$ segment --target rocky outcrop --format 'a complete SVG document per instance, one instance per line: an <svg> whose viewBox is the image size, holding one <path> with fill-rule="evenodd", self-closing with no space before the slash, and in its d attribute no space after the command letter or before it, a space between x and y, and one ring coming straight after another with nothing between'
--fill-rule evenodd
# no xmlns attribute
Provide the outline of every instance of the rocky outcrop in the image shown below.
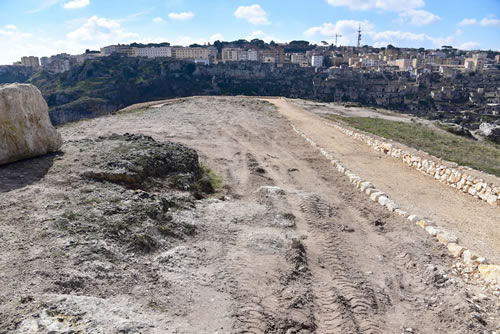
<svg viewBox="0 0 500 334"><path fill-rule="evenodd" d="M94 140L87 141L85 151L91 153L81 153L81 159L91 161L83 164L88 168L83 172L83 176L99 181L105 181L120 184L132 189L147 189L153 186L161 179L170 178L176 187L186 190L190 189L191 185L201 177L202 173L196 151L181 144L170 142L157 142L152 137L127 133L123 135L114 134L110 136L102 136ZM82 158L89 155L93 157Z"/></svg>
<svg viewBox="0 0 500 334"><path fill-rule="evenodd" d="M0 165L41 155L56 151L62 146L62 137L52 125L49 118L47 104L39 91L35 86L27 84L11 84L0 86Z"/></svg>
<svg viewBox="0 0 500 334"><path fill-rule="evenodd" d="M500 144L500 125L496 124L492 124L484 122L480 125L479 130L478 132L489 140L495 142L495 143Z"/></svg>

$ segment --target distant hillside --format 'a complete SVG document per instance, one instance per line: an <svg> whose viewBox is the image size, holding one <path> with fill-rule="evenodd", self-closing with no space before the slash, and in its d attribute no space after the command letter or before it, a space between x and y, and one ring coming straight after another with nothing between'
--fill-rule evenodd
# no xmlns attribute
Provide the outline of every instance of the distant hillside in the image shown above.
<svg viewBox="0 0 500 334"><path fill-rule="evenodd" d="M311 67L300 68L295 64L274 64L255 62L231 62L208 66L196 65L191 62L172 59L151 59L131 57L110 56L88 61L62 74L51 74L42 70L33 74L28 80L39 88L47 101L53 123L59 124L109 113L135 103L196 95L236 95L259 96L280 96L330 102L355 102L364 106L381 107L404 112L431 119L447 120L465 127L475 129L483 122L494 123L499 117L491 112L492 107L483 105L479 114L477 104L470 103L468 89L451 90L448 99L434 100L430 93L445 84L448 79L442 78L436 73L423 76L416 87L412 78L393 72L374 72L337 70L329 74ZM472 75L461 76L462 84L473 88L497 80L486 75ZM9 76L18 75L22 83L22 71L14 70Z"/></svg>
<svg viewBox="0 0 500 334"><path fill-rule="evenodd" d="M89 118L112 112L131 104L174 97L197 95L234 95L238 94L255 95L273 95L313 97L313 83L314 69L303 69L293 68L276 71L274 64L244 63L220 64L216 66L197 66L190 62L161 59L146 59L111 56L88 61L68 72L54 75L40 70L27 81L39 87L48 103L52 120L55 124L59 124L84 118Z"/></svg>
<svg viewBox="0 0 500 334"><path fill-rule="evenodd" d="M24 82L28 80L33 73L33 69L29 67L17 66L0 66L0 84L4 84L18 82Z"/></svg>
<svg viewBox="0 0 500 334"><path fill-rule="evenodd" d="M134 103L164 98L189 95L197 84L190 78L196 68L194 64L162 61L158 60L153 61L135 58L104 57L99 59L89 61L62 74L53 74L43 71L38 72L30 78L29 82L39 87L47 101L53 122L57 124L80 119L95 117L101 114L111 112Z"/></svg>

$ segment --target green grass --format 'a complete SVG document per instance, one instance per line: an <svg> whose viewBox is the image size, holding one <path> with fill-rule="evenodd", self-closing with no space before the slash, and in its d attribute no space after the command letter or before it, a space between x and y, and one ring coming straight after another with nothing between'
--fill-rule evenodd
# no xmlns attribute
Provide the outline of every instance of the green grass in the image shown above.
<svg viewBox="0 0 500 334"><path fill-rule="evenodd" d="M68 109L78 105L82 103L98 103L96 104L102 103L106 103L107 101L106 99L100 98L96 98L85 96L83 96L76 100L66 104L51 108L52 109Z"/></svg>
<svg viewBox="0 0 500 334"><path fill-rule="evenodd" d="M210 184L212 189L215 191L222 187L223 181L222 177L215 174L215 172L208 167L202 164L201 167L202 175L202 179L204 179Z"/></svg>
<svg viewBox="0 0 500 334"><path fill-rule="evenodd" d="M489 142L478 142L449 133L433 129L427 126L416 123L407 123L374 118L356 117L329 116L330 119L344 122L357 129L399 142L413 148L418 149L445 160L455 162L463 166L468 166L500 177L500 146Z"/></svg>

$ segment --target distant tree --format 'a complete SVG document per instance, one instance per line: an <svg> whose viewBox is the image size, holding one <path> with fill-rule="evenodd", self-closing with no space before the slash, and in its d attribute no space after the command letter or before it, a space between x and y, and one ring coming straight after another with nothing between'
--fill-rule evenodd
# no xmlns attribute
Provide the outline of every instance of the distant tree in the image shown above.
<svg viewBox="0 0 500 334"><path fill-rule="evenodd" d="M202 47L202 46L196 43L194 44L189 45L189 47L193 48L196 47Z"/></svg>
<svg viewBox="0 0 500 334"><path fill-rule="evenodd" d="M333 64L332 60L330 56L325 56L323 62L323 66L328 68L332 66L333 66Z"/></svg>
<svg viewBox="0 0 500 334"><path fill-rule="evenodd" d="M397 49L391 44L390 43L387 47L387 49Z"/></svg>
<svg viewBox="0 0 500 334"><path fill-rule="evenodd" d="M218 49L219 52L221 52L223 45L219 40L215 40L217 41L214 41L213 46Z"/></svg>
<svg viewBox="0 0 500 334"><path fill-rule="evenodd" d="M187 65L185 69L186 73L190 76L194 73L196 69L196 65L194 63L191 63L187 64Z"/></svg>
<svg viewBox="0 0 500 334"><path fill-rule="evenodd" d="M324 46L328 46L330 44L326 41L321 41L321 42Z"/></svg>
<svg viewBox="0 0 500 334"><path fill-rule="evenodd" d="M298 46L296 45L303 46L308 46L311 44L307 41L303 40L295 40L288 43L290 44L288 45L293 46Z"/></svg>
<svg viewBox="0 0 500 334"><path fill-rule="evenodd" d="M250 41L250 43L258 48L265 48L265 42L262 40L258 39L254 39Z"/></svg>

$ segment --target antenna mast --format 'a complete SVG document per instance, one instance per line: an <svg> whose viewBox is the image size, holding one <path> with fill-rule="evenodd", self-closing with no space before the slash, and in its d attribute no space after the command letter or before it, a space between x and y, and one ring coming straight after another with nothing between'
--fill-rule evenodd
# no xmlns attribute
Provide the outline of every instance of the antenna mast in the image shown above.
<svg viewBox="0 0 500 334"><path fill-rule="evenodd" d="M357 47L360 48L361 38L362 34L361 33L361 28L359 24L358 33L358 40Z"/></svg>

